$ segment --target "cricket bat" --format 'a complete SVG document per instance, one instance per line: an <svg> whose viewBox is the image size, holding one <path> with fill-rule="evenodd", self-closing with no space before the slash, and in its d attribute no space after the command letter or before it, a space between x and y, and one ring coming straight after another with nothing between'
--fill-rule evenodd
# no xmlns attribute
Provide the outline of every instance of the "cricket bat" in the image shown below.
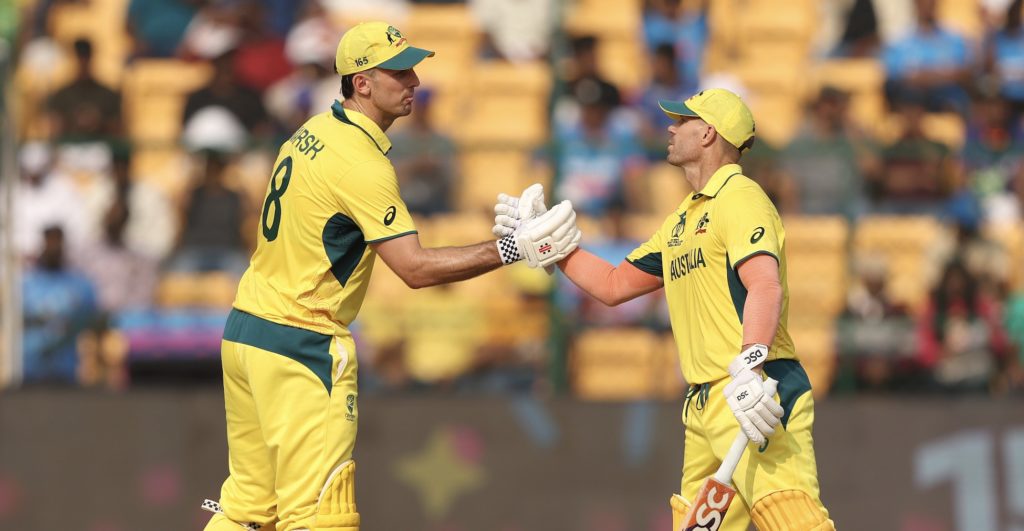
<svg viewBox="0 0 1024 531"><path fill-rule="evenodd" d="M747 446L748 440L741 428L718 470L712 476L707 478L699 490L688 512L684 518L682 528L673 531L716 531L720 528L728 508L736 494L731 478Z"/></svg>

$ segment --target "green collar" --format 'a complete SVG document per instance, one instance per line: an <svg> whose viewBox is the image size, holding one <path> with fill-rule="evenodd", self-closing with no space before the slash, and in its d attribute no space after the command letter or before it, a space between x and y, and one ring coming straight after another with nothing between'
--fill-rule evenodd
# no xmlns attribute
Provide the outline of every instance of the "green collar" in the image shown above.
<svg viewBox="0 0 1024 531"><path fill-rule="evenodd" d="M694 194L693 199L699 198L703 196L714 198L733 176L742 174L742 167L738 164L727 164L718 169L712 176L700 192Z"/></svg>
<svg viewBox="0 0 1024 531"><path fill-rule="evenodd" d="M334 117L343 123L356 127L362 131L366 136L372 140L379 151L385 155L390 151L392 145L389 139L376 123L363 114L353 110L344 108L340 102L336 100L332 106L332 110Z"/></svg>

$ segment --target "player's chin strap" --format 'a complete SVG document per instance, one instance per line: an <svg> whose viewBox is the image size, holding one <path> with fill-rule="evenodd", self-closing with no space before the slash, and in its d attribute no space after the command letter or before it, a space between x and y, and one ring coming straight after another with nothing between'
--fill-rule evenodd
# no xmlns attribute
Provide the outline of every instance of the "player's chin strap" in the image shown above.
<svg viewBox="0 0 1024 531"><path fill-rule="evenodd" d="M213 513L222 515L225 518L227 518L219 502L207 499L202 503L202 509ZM243 529L250 531L259 531L262 527L261 525L253 522L245 523L234 522Z"/></svg>

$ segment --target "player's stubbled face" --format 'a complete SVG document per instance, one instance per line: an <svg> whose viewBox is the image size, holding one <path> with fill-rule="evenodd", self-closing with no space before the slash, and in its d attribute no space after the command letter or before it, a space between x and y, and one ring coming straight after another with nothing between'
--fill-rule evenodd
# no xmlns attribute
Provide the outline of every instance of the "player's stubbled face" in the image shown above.
<svg viewBox="0 0 1024 531"><path fill-rule="evenodd" d="M669 136L668 141L668 150L666 159L669 163L677 166L694 159L700 145L701 137L704 131L703 120L695 117L682 117L668 127Z"/></svg>
<svg viewBox="0 0 1024 531"><path fill-rule="evenodd" d="M374 85L372 95L375 105L384 112L396 117L409 115L412 111L414 92L415 88L421 83L413 68L402 70L393 70L378 68L378 74L373 79Z"/></svg>

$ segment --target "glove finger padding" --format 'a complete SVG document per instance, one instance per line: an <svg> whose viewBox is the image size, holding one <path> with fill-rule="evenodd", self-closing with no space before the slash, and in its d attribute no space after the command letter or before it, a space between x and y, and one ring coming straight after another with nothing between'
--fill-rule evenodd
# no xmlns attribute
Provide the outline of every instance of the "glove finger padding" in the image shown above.
<svg viewBox="0 0 1024 531"><path fill-rule="evenodd" d="M495 216L495 224L492 228L492 233L499 238L512 235L520 225L522 221L503 214Z"/></svg>
<svg viewBox="0 0 1024 531"><path fill-rule="evenodd" d="M543 214L547 211L544 201L544 191L543 186L539 183L535 183L524 189L517 202L518 218L522 220L528 220Z"/></svg>
<svg viewBox="0 0 1024 531"><path fill-rule="evenodd" d="M510 208L513 212L518 210L518 206L519 198L514 196L509 195L504 193L499 193L497 200L497 203L495 207L496 212L499 207L505 207Z"/></svg>
<svg viewBox="0 0 1024 531"><path fill-rule="evenodd" d="M579 231L575 224L575 214L570 201L565 200L544 214L523 226L517 234L516 239L519 248L525 257L530 267L548 266L559 261L569 254L578 244L578 239L576 235Z"/></svg>

